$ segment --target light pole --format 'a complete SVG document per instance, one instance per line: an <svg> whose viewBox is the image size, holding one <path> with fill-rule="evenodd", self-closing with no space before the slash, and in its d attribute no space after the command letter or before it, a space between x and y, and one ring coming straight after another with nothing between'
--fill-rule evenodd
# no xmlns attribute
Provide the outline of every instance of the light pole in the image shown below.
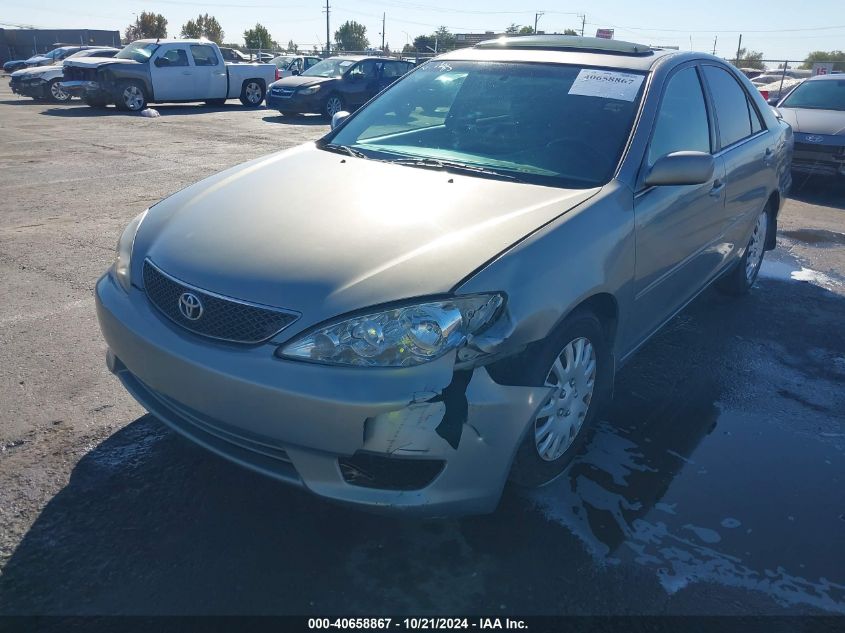
<svg viewBox="0 0 845 633"><path fill-rule="evenodd" d="M535 35L537 34L537 30L538 22L539 18L543 16L544 14L543 12L542 12L535 13L534 33Z"/></svg>

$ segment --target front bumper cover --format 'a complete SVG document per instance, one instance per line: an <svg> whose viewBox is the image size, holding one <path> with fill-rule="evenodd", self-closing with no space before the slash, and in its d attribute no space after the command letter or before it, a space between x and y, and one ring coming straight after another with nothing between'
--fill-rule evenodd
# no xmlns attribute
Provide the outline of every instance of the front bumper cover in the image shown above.
<svg viewBox="0 0 845 633"><path fill-rule="evenodd" d="M204 447L242 465L327 498L380 511L436 516L494 511L506 481L513 456L533 415L548 393L548 387L503 386L493 381L484 367L466 370L457 379L453 354L419 367L388 370L332 367L273 358L273 344L245 348L202 339L164 320L136 286L127 294L106 274L96 285L97 318L109 348L109 366L138 401L166 424ZM363 454L402 460L442 461L442 467L430 483L419 489L392 489L358 485L348 477L348 459Z"/></svg>

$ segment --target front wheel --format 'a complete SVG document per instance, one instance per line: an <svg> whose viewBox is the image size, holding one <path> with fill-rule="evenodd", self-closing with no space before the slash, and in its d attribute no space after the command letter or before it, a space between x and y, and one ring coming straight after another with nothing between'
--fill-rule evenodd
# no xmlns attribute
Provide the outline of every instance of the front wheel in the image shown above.
<svg viewBox="0 0 845 633"><path fill-rule="evenodd" d="M538 487L551 481L563 472L578 452L598 414L610 399L613 373L610 347L602 324L593 313L585 311L573 314L549 337L524 353L511 370L520 376L519 381L525 384L543 384L551 390L537 410L517 451L510 476L512 482L529 487Z"/></svg>
<svg viewBox="0 0 845 633"><path fill-rule="evenodd" d="M60 83L62 80L57 78L50 81L46 92L49 99L54 102L59 103L67 103L72 99L72 95L66 92L62 87Z"/></svg>
<svg viewBox="0 0 845 633"><path fill-rule="evenodd" d="M336 113L344 110L344 101L339 95L333 94L326 99L323 105L322 114L325 119L331 120Z"/></svg>
<svg viewBox="0 0 845 633"><path fill-rule="evenodd" d="M757 217L750 239L743 256L730 272L716 282L716 288L725 294L735 296L740 296L748 293L756 281L763 260L769 227L769 216L768 209L764 209Z"/></svg>
<svg viewBox="0 0 845 633"><path fill-rule="evenodd" d="M243 105L249 107L256 107L260 105L264 98L265 94L264 84L257 80L246 80L243 85L240 100Z"/></svg>
<svg viewBox="0 0 845 633"><path fill-rule="evenodd" d="M147 104L147 98L143 88L138 84L134 82L123 82L118 85L117 96L115 100L116 105L119 110L133 112L138 112L144 109Z"/></svg>

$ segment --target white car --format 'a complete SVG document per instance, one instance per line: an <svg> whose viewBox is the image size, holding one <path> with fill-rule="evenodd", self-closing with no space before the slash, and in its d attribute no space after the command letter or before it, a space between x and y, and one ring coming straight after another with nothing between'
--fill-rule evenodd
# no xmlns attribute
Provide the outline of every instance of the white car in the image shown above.
<svg viewBox="0 0 845 633"><path fill-rule="evenodd" d="M282 55L274 58L269 62L276 66L276 70L275 79L278 80L286 77L299 75L303 72L321 61L320 57L312 56L296 55L292 54L290 55Z"/></svg>
<svg viewBox="0 0 845 633"><path fill-rule="evenodd" d="M37 100L44 99L59 103L66 103L72 99L72 95L65 91L61 85L63 78L63 66L61 62L46 66L37 66L16 71L11 75L10 86L14 93L31 97ZM89 57L110 58L117 54L120 49L108 47L84 49L66 58L71 59Z"/></svg>
<svg viewBox="0 0 845 633"><path fill-rule="evenodd" d="M244 64L225 63L219 48L215 43L204 39L173 40L169 39L146 39L133 42L110 59L97 57L69 60L65 63L62 86L65 91L81 97L89 106L100 107L113 103L121 110L136 111L144 109L149 102L181 102L202 101L220 105L230 98L239 98L247 107L257 107L263 102L267 87L275 79L275 65L254 63Z"/></svg>

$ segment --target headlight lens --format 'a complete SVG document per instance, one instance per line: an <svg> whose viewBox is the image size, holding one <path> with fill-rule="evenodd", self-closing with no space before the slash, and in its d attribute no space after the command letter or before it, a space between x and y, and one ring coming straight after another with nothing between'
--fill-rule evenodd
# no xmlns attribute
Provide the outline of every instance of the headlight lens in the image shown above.
<svg viewBox="0 0 845 633"><path fill-rule="evenodd" d="M131 283L130 274L131 258L135 237L140 225L148 211L146 210L134 218L127 226L123 232L118 242L116 250L116 258L112 268L113 274L119 285L128 293Z"/></svg>
<svg viewBox="0 0 845 633"><path fill-rule="evenodd" d="M492 323L504 302L503 295L495 294L475 295L401 306L342 320L312 332L278 349L276 354L282 357L340 365L379 367L404 367L418 365L435 359L463 344L469 335L478 333Z"/></svg>
<svg viewBox="0 0 845 633"><path fill-rule="evenodd" d="M310 95L314 94L320 90L320 85L317 85L302 89L298 92L302 95Z"/></svg>

